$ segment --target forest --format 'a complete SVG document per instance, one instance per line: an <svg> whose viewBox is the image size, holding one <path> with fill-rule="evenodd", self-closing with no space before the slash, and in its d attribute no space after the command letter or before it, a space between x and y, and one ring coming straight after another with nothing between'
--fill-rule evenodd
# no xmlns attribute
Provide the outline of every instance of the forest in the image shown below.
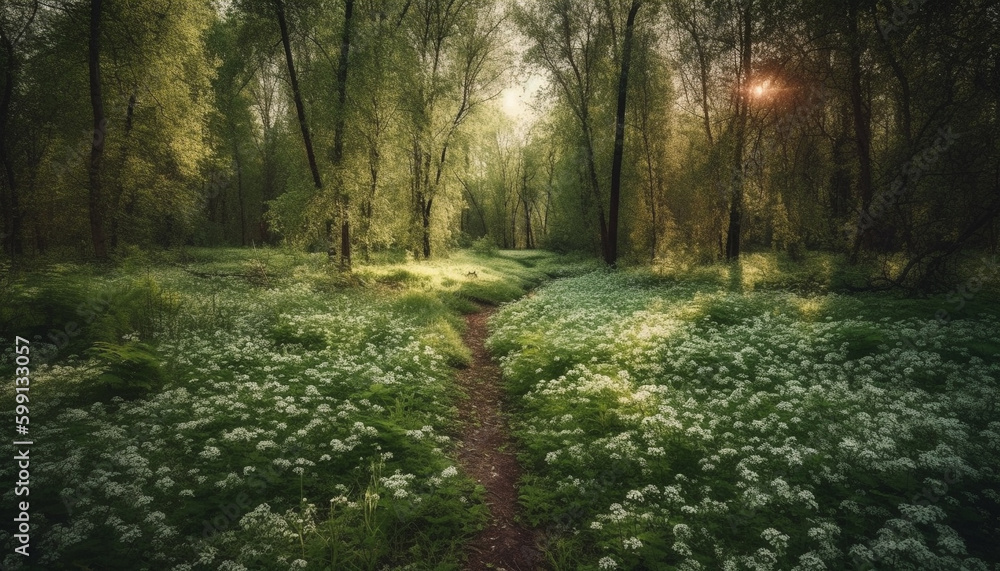
<svg viewBox="0 0 1000 571"><path fill-rule="evenodd" d="M983 0L4 0L0 10L0 417L13 445L4 444L0 569L641 570L1000 569L1000 60L1000 4Z"/></svg>
<svg viewBox="0 0 1000 571"><path fill-rule="evenodd" d="M103 259L137 248L258 244L327 252L345 267L378 251L406 251L420 260L484 237L501 247L594 252L609 261L734 260L745 250L767 249L799 256L808 249L844 253L853 262L874 261L873 286L941 287L957 252L996 247L1000 189L997 107L1000 85L997 51L998 8L989 2L725 2L554 0L503 4L481 0L287 0L96 2L8 0L2 19L3 246L11 261L36 254Z"/></svg>

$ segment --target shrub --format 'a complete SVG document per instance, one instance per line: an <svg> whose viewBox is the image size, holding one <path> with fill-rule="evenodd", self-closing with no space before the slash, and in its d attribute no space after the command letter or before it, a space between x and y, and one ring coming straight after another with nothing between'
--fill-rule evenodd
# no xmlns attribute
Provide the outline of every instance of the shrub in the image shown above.
<svg viewBox="0 0 1000 571"><path fill-rule="evenodd" d="M156 278L150 274L143 278L129 280L122 285L112 290L107 301L106 310L96 315L93 327L94 339L114 343L120 341L124 336L135 334L142 340L148 342L153 340L155 336L165 333L172 334L178 333L177 328L183 297L177 292L164 288Z"/></svg>
<svg viewBox="0 0 1000 571"><path fill-rule="evenodd" d="M487 256L494 256L499 252L499 248L496 242L492 237L487 235L477 239L472 242L472 250L479 254Z"/></svg>
<svg viewBox="0 0 1000 571"><path fill-rule="evenodd" d="M158 390L163 386L165 379L159 360L152 346L133 340L121 344L102 342L98 342L87 352L106 366L104 372L87 384L90 388L109 393L114 396L136 397Z"/></svg>

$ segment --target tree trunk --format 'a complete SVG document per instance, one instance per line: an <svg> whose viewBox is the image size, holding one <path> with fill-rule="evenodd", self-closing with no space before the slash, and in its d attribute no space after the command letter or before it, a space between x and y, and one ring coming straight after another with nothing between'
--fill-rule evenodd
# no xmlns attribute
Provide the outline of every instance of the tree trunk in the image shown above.
<svg viewBox="0 0 1000 571"><path fill-rule="evenodd" d="M8 146L9 123L16 76L16 57L13 40L0 30L1 39L6 53L7 64L4 71L4 88L0 96L0 163L2 161L4 190L0 195L0 205L4 213L2 244L5 252L12 256L23 254L21 239L21 218L18 193L12 159Z"/></svg>
<svg viewBox="0 0 1000 571"><path fill-rule="evenodd" d="M596 204L598 217L602 257L606 257L608 242L608 234L607 221L604 214L600 189L599 179L597 174L595 153L593 145L593 139L590 126L588 113L583 113L582 120L589 179Z"/></svg>
<svg viewBox="0 0 1000 571"><path fill-rule="evenodd" d="M413 155L414 161L413 178L414 216L415 232L420 234L417 239L420 251L424 259L428 259L431 254L430 223L433 200L433 190L431 182L431 153L425 150L421 142L425 133L421 132L415 137Z"/></svg>
<svg viewBox="0 0 1000 571"><path fill-rule="evenodd" d="M431 254L430 223L431 208L433 200L430 183L431 157L430 151L423 154L424 162L423 169L424 177L423 181L422 202L423 207L420 214L422 222L422 246L424 259L429 259Z"/></svg>
<svg viewBox="0 0 1000 571"><path fill-rule="evenodd" d="M342 247L341 254L341 270L347 272L351 272L351 250L350 231L349 218L344 212L341 227L341 243Z"/></svg>
<svg viewBox="0 0 1000 571"><path fill-rule="evenodd" d="M123 141L121 154L118 161L116 183L114 193L111 199L112 206L109 213L110 217L110 229L108 238L111 250L115 250L118 246L121 231L122 217L120 211L121 200L125 193L124 182L124 170L128 162L129 151L130 147L128 140L133 129L134 112L137 101L137 94L134 90L128 99L125 123L122 139Z"/></svg>
<svg viewBox="0 0 1000 571"><path fill-rule="evenodd" d="M90 31L88 60L89 66L89 86L93 118L93 136L89 168L89 194L88 201L91 238L95 256L99 259L107 258L107 247L103 219L103 203L101 181L101 168L105 144L106 124L101 86L100 59L101 9L103 0L91 0Z"/></svg>
<svg viewBox="0 0 1000 571"><path fill-rule="evenodd" d="M288 73L298 120L315 188L318 190L322 190L322 183L315 156L304 105L299 86L290 44L290 38L286 20L285 6L283 0L273 0L279 25L286 61Z"/></svg>
<svg viewBox="0 0 1000 571"><path fill-rule="evenodd" d="M882 40L882 44L888 64L899 84L899 97L896 102L898 114L899 126L905 144L909 147L912 137L912 114L911 109L912 89L904 68L894 52L892 44L880 23L876 17L875 22L877 31Z"/></svg>
<svg viewBox="0 0 1000 571"><path fill-rule="evenodd" d="M531 226L531 211L529 202L526 193L523 199L524 211L525 235L525 249L533 249L534 247Z"/></svg>
<svg viewBox="0 0 1000 571"><path fill-rule="evenodd" d="M752 69L752 9L748 6L742 13L742 31L740 39L741 59L741 78L737 95L736 137L734 163L734 176L732 182L731 198L728 229L725 248L725 254L728 261L738 260L741 252L741 240L744 196L744 170L743 158L746 135L746 127L749 109L748 82Z"/></svg>
<svg viewBox="0 0 1000 571"><path fill-rule="evenodd" d="M372 200L368 199L361 206L363 220L361 244L363 258L366 263L370 261L370 235L372 215Z"/></svg>
<svg viewBox="0 0 1000 571"><path fill-rule="evenodd" d="M725 253L727 261L733 261L739 258L741 251L740 235L742 231L742 206L743 198L742 179L736 183L733 189L732 200L730 207L728 228L725 249ZM736 167L741 169L741 164Z"/></svg>
<svg viewBox="0 0 1000 571"><path fill-rule="evenodd" d="M343 160L343 143L346 120L346 105L348 70L354 0L346 0L342 41L337 73L337 112L334 133L333 164L334 168L337 172L337 192L341 213L341 255L340 262L341 270L347 272L351 270L351 255L349 209L349 200L344 190L344 185L340 170Z"/></svg>
<svg viewBox="0 0 1000 571"><path fill-rule="evenodd" d="M647 182L645 192L650 218L650 230L649 235L650 245L650 263L655 262L658 248L658 222L657 207L658 187L650 133L650 97L648 77L640 83L641 103L639 109L640 116L639 121L639 131L642 139L643 151L643 157L646 169Z"/></svg>
<svg viewBox="0 0 1000 571"><path fill-rule="evenodd" d="M641 0L633 0L627 17L618 89L616 124L611 179L608 236L608 244L605 254L605 262L612 267L616 267L618 254L618 220L619 216L621 175L623 158L627 95L627 87L635 20L637 13L641 6Z"/></svg>
<svg viewBox="0 0 1000 571"><path fill-rule="evenodd" d="M433 197L425 201L421 211L422 219L422 237L423 255L424 259L430 258L431 253L430 230L430 224L431 208L433 201Z"/></svg>
<svg viewBox="0 0 1000 571"><path fill-rule="evenodd" d="M379 161L378 152L371 153L369 161L369 170L370 178L368 194L363 200L361 206L361 213L362 217L361 228L361 240L362 252L365 262L370 262L370 235L372 222L374 201L377 193L379 174Z"/></svg>
<svg viewBox="0 0 1000 571"><path fill-rule="evenodd" d="M697 32L696 24L692 20L690 33L695 44L699 62L699 78L702 97L703 122L709 147L713 144L713 137L710 118L708 87L708 66L707 55L702 44L701 38Z"/></svg>
<svg viewBox="0 0 1000 571"><path fill-rule="evenodd" d="M547 174L546 190L545 211L542 218L542 234L546 239L548 235L548 222L549 214L552 204L552 195L553 183L555 175L555 156L554 151L550 150L547 160L546 170Z"/></svg>
<svg viewBox="0 0 1000 571"><path fill-rule="evenodd" d="M511 249L517 249L516 223L518 212L520 208L520 200L516 199L512 199L513 207L510 218L510 234L511 240L510 245Z"/></svg>
<svg viewBox="0 0 1000 571"><path fill-rule="evenodd" d="M861 60L862 50L859 34L859 13L858 0L851 0L848 5L848 22L850 50L849 59L849 74L850 82L849 89L858 161L858 189L861 200L861 212L868 213L873 197L871 149L871 127L869 113L864 101ZM851 253L851 260L856 262L860 250L870 244L871 228L866 226L855 235Z"/></svg>
<svg viewBox="0 0 1000 571"><path fill-rule="evenodd" d="M327 246L328 262L337 259L337 252L336 243L333 239L334 233L334 220L328 218L325 223L325 236L327 240Z"/></svg>
<svg viewBox="0 0 1000 571"><path fill-rule="evenodd" d="M489 230L484 213L482 209L476 200L472 192L467 183L463 179L458 179L468 197L474 209L478 215L484 234L488 234Z"/></svg>
<svg viewBox="0 0 1000 571"><path fill-rule="evenodd" d="M653 153L649 136L648 109L648 85L643 85L644 103L642 110L641 130L647 179L647 196L650 218L650 263L655 261L658 248L658 234L657 191L658 187L654 167Z"/></svg>
<svg viewBox="0 0 1000 571"><path fill-rule="evenodd" d="M242 165L240 156L238 143L234 137L233 153L237 179L237 197L239 205L240 219L240 246L246 246L246 223L245 200L243 185L242 170Z"/></svg>

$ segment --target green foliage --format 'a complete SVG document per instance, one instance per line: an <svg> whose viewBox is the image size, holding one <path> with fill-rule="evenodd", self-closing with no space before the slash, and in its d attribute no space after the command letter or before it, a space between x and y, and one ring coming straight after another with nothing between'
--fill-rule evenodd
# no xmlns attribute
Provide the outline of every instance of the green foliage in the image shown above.
<svg viewBox="0 0 1000 571"><path fill-rule="evenodd" d="M451 310L464 315L472 314L480 311L481 306L472 300L462 296L449 294L450 295L441 295L442 302Z"/></svg>
<svg viewBox="0 0 1000 571"><path fill-rule="evenodd" d="M141 278L126 279L124 283L111 290L107 310L98 315L93 323L94 338L112 342L119 340L128 335L137 335L140 340L149 341L159 334L176 331L182 302L181 294L164 288L151 273Z"/></svg>
<svg viewBox="0 0 1000 571"><path fill-rule="evenodd" d="M429 292L408 292L401 295L395 302L395 306L396 310L415 319L424 324L429 324L445 318L448 314L447 309L438 296Z"/></svg>
<svg viewBox="0 0 1000 571"><path fill-rule="evenodd" d="M866 323L848 323L831 331L829 339L835 347L846 346L846 354L849 359L858 359L865 356L874 355L885 341L884 336L878 328Z"/></svg>
<svg viewBox="0 0 1000 571"><path fill-rule="evenodd" d="M485 518L481 496L473 492L470 482L453 479L443 480L435 493L416 505L395 494L397 480L384 477L384 462L371 462L368 482L357 496L362 509L351 509L349 497L339 496L331 500L327 509L321 510L304 500L289 523L305 560L325 563L332 569L377 569L387 564L403 565L418 562L425 568L449 568L453 565L460 538L469 536ZM470 513L458 514L453 508L457 498L471 496L475 503ZM401 533L400 529L411 530L418 540L414 542Z"/></svg>
<svg viewBox="0 0 1000 571"><path fill-rule="evenodd" d="M518 285L504 281L477 281L463 283L456 293L460 296L475 302L485 303L491 305L498 305L502 303L512 301L520 297L524 294L525 290Z"/></svg>
<svg viewBox="0 0 1000 571"><path fill-rule="evenodd" d="M404 268L397 268L384 273L373 274L372 279L377 283L395 289L408 289L420 286L428 283L427 277L416 274ZM360 273L368 273L363 268Z"/></svg>
<svg viewBox="0 0 1000 571"><path fill-rule="evenodd" d="M260 259L254 259L247 262L244 267L244 274L247 281L253 285L260 287L265 287L271 284L273 277L269 273L267 263Z"/></svg>
<svg viewBox="0 0 1000 571"><path fill-rule="evenodd" d="M705 311L705 317L709 320L720 325L727 326L735 325L743 322L759 314L762 308L754 306L757 304L748 303L742 299L728 296L714 296L704 303Z"/></svg>
<svg viewBox="0 0 1000 571"><path fill-rule="evenodd" d="M94 275L80 266L56 265L37 273L16 278L8 274L4 294L9 302L0 307L0 330L6 336L18 335L33 340L57 343L70 352L77 352L88 347L87 337L76 335L70 336L66 331L77 332L84 323L94 315L93 311L102 307L102 292L92 287Z"/></svg>
<svg viewBox="0 0 1000 571"><path fill-rule="evenodd" d="M328 347L328 339L321 330L312 329L310 330L303 330L297 323L279 321L271 328L271 337L276 344L283 345L297 345L307 350L319 350Z"/></svg>
<svg viewBox="0 0 1000 571"><path fill-rule="evenodd" d="M128 341L122 344L102 342L95 343L88 353L105 366L104 372L83 385L87 388L112 396L137 397L161 389L167 380L161 367L161 363L152 346L136 341Z"/></svg>
<svg viewBox="0 0 1000 571"><path fill-rule="evenodd" d="M469 349L462 343L461 332L464 328L464 324L442 300L440 296L429 292L409 292L401 296L395 301L394 308L402 314L428 327L422 338L427 345L432 347L443 355L450 366L466 366L472 358Z"/></svg>
<svg viewBox="0 0 1000 571"><path fill-rule="evenodd" d="M471 249L478 254L488 256L497 255L499 248L494 238L490 236L484 236L473 241L471 245Z"/></svg>

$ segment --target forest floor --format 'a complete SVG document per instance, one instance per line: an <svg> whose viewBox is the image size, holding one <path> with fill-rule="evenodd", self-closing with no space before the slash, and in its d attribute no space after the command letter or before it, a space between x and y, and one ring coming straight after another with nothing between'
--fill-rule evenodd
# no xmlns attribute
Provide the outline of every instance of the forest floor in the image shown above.
<svg viewBox="0 0 1000 571"><path fill-rule="evenodd" d="M189 249L136 255L111 268L63 262L16 274L0 272L0 378L15 378L15 336L30 346L32 456L32 520L55 522L36 529L38 563L14 553L15 537L0 528L0 567L7 569L86 567L114 571L136 568L345 569L459 569L467 559L471 569L526 571L539 556L531 533L519 526L519 475L501 405L507 389L483 345L488 313L463 317L519 298L551 278L586 273L598 263L541 252L455 252L446 259L416 262L400 257L379 258L345 276L329 266L325 256L278 249ZM14 383L0 384L0 401L15 402ZM469 397L460 401L455 372L460 371ZM15 478L14 464L1 464L0 479ZM466 472L455 458L463 442ZM468 410L460 431L456 407ZM7 407L3 422L14 423L14 409ZM136 556L138 542L156 546Z"/></svg>
<svg viewBox="0 0 1000 571"><path fill-rule="evenodd" d="M17 556L14 535L0 528L0 567L7 569L289 569L447 569L527 571L541 569L967 569L1000 571L995 545L1000 544L1000 421L1000 265L969 265L962 298L838 293L840 264L818 253L798 263L774 254L747 254L740 263L675 269L634 267L608 273L598 261L530 251L458 252L437 260L378 259L344 277L324 256L279 249L186 249L130 257L114 267L61 263L0 277L0 378L13 379L19 367L30 368L32 455L32 519L38 560ZM21 402L13 383L0 384L0 402ZM0 462L0 479L14 482L16 464ZM0 411L0 422L16 423L13 406Z"/></svg>
<svg viewBox="0 0 1000 571"><path fill-rule="evenodd" d="M460 410L463 437L460 444L459 461L462 469L485 488L490 514L486 527L469 543L469 558L464 568L468 571L498 570L525 571L539 568L542 559L534 532L518 522L519 505L517 485L520 473L506 414L502 410L505 402L500 369L485 346L485 341L488 336L488 319L494 310L485 308L480 311L466 316L467 327L463 338L472 355L470 366L458 372L457 381L466 396Z"/></svg>

